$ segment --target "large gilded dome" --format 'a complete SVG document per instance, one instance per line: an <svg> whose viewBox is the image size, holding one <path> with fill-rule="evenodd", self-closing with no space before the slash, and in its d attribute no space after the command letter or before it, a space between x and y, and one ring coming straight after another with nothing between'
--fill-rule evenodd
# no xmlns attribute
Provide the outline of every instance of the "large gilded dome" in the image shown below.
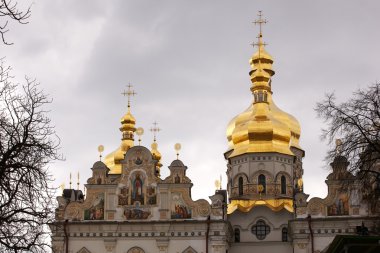
<svg viewBox="0 0 380 253"><path fill-rule="evenodd" d="M250 60L250 64L252 69L250 73L252 85L251 90L254 98L252 104L243 112L232 119L229 124L227 130L227 137L229 144L229 148L228 157L234 157L242 154L256 152L275 152L292 155L294 154L289 147L295 147L301 149L299 145L300 131L300 126L297 120L291 115L283 111L277 107L273 100L272 95L271 78L275 73L272 68L273 58L268 54L264 48L264 44L262 41L262 34L259 35L258 51L256 51Z"/></svg>

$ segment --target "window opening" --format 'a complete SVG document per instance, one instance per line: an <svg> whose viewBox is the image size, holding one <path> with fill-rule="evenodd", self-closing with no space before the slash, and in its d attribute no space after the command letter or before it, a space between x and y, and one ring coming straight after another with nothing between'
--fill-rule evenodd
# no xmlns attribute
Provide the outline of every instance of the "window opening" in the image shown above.
<svg viewBox="0 0 380 253"><path fill-rule="evenodd" d="M253 227L252 225L251 232L260 240L262 240L266 238L266 237L270 232L270 227L262 220L258 220L256 224Z"/></svg>
<svg viewBox="0 0 380 253"><path fill-rule="evenodd" d="M239 190L238 188L239 192L239 195L243 195L243 178L241 177L239 177L238 186Z"/></svg>
<svg viewBox="0 0 380 253"><path fill-rule="evenodd" d="M260 174L258 178L258 184L263 186L263 189L262 193L266 193L266 179L265 175L261 174Z"/></svg>
<svg viewBox="0 0 380 253"><path fill-rule="evenodd" d="M282 230L282 240L283 242L287 242L288 240L288 230L285 226Z"/></svg>
<svg viewBox="0 0 380 253"><path fill-rule="evenodd" d="M286 178L283 174L283 176L281 176L281 194L286 194Z"/></svg>
<svg viewBox="0 0 380 253"><path fill-rule="evenodd" d="M239 228L235 228L234 231L234 236L235 242L240 242L240 229Z"/></svg>

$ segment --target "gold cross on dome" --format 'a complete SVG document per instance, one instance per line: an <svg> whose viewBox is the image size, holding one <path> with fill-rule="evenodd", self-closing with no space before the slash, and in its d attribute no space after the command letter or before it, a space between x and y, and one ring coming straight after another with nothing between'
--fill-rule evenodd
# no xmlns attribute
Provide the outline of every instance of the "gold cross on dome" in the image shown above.
<svg viewBox="0 0 380 253"><path fill-rule="evenodd" d="M263 14L262 16L262 11L259 11L258 15L259 17L259 19L254 21L253 23L256 25L259 25L260 31L260 35L262 32L262 25L267 23L268 22L267 20L262 18Z"/></svg>
<svg viewBox="0 0 380 253"><path fill-rule="evenodd" d="M132 86L133 87L129 82L127 86L128 90L127 91L123 91L121 94L125 96L128 96L128 109L130 106L130 100L131 96L133 96L137 94L137 92L136 94L134 90L132 90Z"/></svg>
<svg viewBox="0 0 380 253"><path fill-rule="evenodd" d="M154 137L154 141L156 141L156 136L159 131L161 131L161 129L157 127L158 123L155 121L154 123L153 121L153 126L150 130L152 133L153 131Z"/></svg>
<svg viewBox="0 0 380 253"><path fill-rule="evenodd" d="M263 46L267 46L268 44L262 41L263 40L259 39L263 37L259 35L260 36L255 37L258 38L258 42L254 43L256 42L254 42L250 44L254 47L256 46L258 47Z"/></svg>

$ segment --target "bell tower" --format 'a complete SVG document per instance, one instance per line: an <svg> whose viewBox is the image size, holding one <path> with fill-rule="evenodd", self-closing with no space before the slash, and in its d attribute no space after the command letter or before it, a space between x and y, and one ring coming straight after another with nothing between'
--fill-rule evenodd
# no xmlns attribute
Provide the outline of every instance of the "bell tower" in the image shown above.
<svg viewBox="0 0 380 253"><path fill-rule="evenodd" d="M263 40L262 25L267 23L260 11L254 24L259 25L259 34L257 38L257 42L253 44L257 49L249 61L251 68L250 73L252 100L248 108L243 112L232 119L227 128L227 139L229 143L229 149L224 155L227 162L227 173L228 181L227 188L230 202L228 206L228 218L234 228L235 240L230 252L252 252L252 245L257 245L257 250L262 253L267 252L291 252L292 247L287 238L288 221L294 217L294 207L293 202L295 191L302 191L302 159L304 152L299 145L300 131L300 125L294 117L278 108L273 100L272 78L275 73L272 67L274 61L272 57L265 49L266 44ZM267 247L268 242L276 242L278 249ZM251 248L247 247L248 243Z"/></svg>

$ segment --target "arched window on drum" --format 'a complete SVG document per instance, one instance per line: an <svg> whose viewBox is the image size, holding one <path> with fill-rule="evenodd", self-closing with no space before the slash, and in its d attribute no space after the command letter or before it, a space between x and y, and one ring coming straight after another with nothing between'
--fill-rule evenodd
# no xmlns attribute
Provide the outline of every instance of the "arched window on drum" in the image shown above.
<svg viewBox="0 0 380 253"><path fill-rule="evenodd" d="M286 178L283 174L281 177L281 194L286 194Z"/></svg>
<svg viewBox="0 0 380 253"><path fill-rule="evenodd" d="M260 174L258 178L258 185L262 185L263 189L262 189L261 193L266 193L266 179L265 175L261 174Z"/></svg>
<svg viewBox="0 0 380 253"><path fill-rule="evenodd" d="M239 177L238 182L238 191L239 195L243 195L243 177Z"/></svg>

